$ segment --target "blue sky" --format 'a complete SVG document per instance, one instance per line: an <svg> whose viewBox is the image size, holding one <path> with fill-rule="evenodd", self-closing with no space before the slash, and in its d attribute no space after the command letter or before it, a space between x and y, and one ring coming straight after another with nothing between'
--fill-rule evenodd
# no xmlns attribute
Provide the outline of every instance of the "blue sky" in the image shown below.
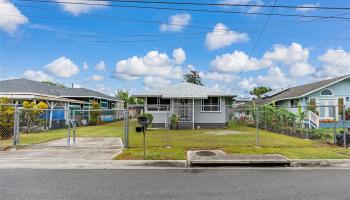
<svg viewBox="0 0 350 200"><path fill-rule="evenodd" d="M0 28L1 39L0 60L0 79L16 78L23 77L39 81L46 80L62 83L68 86L74 83L76 87L80 86L97 90L109 94L114 94L116 89L126 89L132 92L162 86L182 81L182 75L190 69L194 69L200 72L206 86L245 96L252 87L260 85L270 86L275 89L284 88L326 78L350 74L350 19L325 19L275 16L271 16L264 31L262 31L268 17L259 15L213 13L125 8L106 6L96 6L0 0L1 11ZM289 9L275 8L272 13L350 17L350 10ZM276 5L310 5L319 6L350 7L350 2L318 0L306 0L285 1L279 0ZM260 12L269 13L271 8L252 9L243 7L234 8L201 6L196 8L229 11ZM274 1L246 0L220 0L216 2L271 5ZM66 2L90 2L85 0L66 0ZM196 1L200 2L214 2L212 1ZM171 5L167 7L181 7ZM107 2L96 2L106 4Z"/></svg>

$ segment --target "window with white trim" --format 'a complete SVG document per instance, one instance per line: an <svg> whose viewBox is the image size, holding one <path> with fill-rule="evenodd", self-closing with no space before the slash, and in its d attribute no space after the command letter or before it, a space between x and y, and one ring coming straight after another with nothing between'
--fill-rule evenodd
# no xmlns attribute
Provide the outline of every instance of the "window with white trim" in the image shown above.
<svg viewBox="0 0 350 200"><path fill-rule="evenodd" d="M333 96L333 92L329 89L326 89L321 92L321 96Z"/></svg>
<svg viewBox="0 0 350 200"><path fill-rule="evenodd" d="M147 110L150 111L165 111L170 110L170 99L162 99L159 97L148 97L147 100Z"/></svg>
<svg viewBox="0 0 350 200"><path fill-rule="evenodd" d="M221 110L220 101L220 97L210 97L207 99L202 99L201 111L206 112L220 112Z"/></svg>

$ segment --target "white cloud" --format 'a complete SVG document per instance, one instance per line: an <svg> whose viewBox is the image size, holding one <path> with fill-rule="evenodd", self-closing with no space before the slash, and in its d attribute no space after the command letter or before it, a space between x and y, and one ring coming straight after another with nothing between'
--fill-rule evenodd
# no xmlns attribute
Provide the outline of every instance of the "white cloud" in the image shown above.
<svg viewBox="0 0 350 200"><path fill-rule="evenodd" d="M259 0L220 0L219 3L226 4L244 4L259 5L263 5L264 3L263 1ZM251 7L247 9L246 7L241 6L240 8L244 10L247 10L247 12L255 12L261 9L259 8L261 7ZM226 6L226 8L233 8L230 6Z"/></svg>
<svg viewBox="0 0 350 200"><path fill-rule="evenodd" d="M103 84L96 84L96 90L100 92L111 96L115 96L115 90L114 90L109 86L107 86Z"/></svg>
<svg viewBox="0 0 350 200"><path fill-rule="evenodd" d="M106 65L104 61L101 61L97 63L94 68L99 71L105 71L106 69Z"/></svg>
<svg viewBox="0 0 350 200"><path fill-rule="evenodd" d="M176 64L180 65L183 64L186 59L186 54L182 48L177 48L179 49L174 49L173 54L173 58Z"/></svg>
<svg viewBox="0 0 350 200"><path fill-rule="evenodd" d="M83 68L84 70L88 70L89 68L88 64L85 62L83 64Z"/></svg>
<svg viewBox="0 0 350 200"><path fill-rule="evenodd" d="M23 78L24 78L37 81L41 82L44 81L53 81L54 79L50 76L42 71L26 70L23 74Z"/></svg>
<svg viewBox="0 0 350 200"><path fill-rule="evenodd" d="M257 86L255 82L254 83L254 78L252 77L248 77L250 78L245 78L241 81L238 83L239 87L245 90L249 91L253 88Z"/></svg>
<svg viewBox="0 0 350 200"><path fill-rule="evenodd" d="M232 45L233 43L242 42L249 40L249 36L245 33L241 33L233 31L232 31L225 25L221 23L217 23L214 28L212 32L207 33L206 37L205 42L206 45L209 50L213 50L221 48Z"/></svg>
<svg viewBox="0 0 350 200"><path fill-rule="evenodd" d="M259 60L253 57L249 57L248 55L241 51L239 51L235 50L232 54L227 53L220 56L216 56L216 58L212 61L211 62L211 66L216 70L223 72L233 72L235 73L243 71L252 71L260 69L266 66L267 65L263 63Z"/></svg>
<svg viewBox="0 0 350 200"><path fill-rule="evenodd" d="M237 80L240 78L237 76L223 73L215 72L211 72L203 73L205 72L200 72L199 74L203 79L215 81L221 81L227 83L229 83L235 80Z"/></svg>
<svg viewBox="0 0 350 200"><path fill-rule="evenodd" d="M296 10L300 12L308 12L316 10L316 8L297 8ZM316 7L320 6L320 3L312 3L310 4L306 4L300 5L298 6L305 7Z"/></svg>
<svg viewBox="0 0 350 200"><path fill-rule="evenodd" d="M145 56L141 57L133 56L125 60L117 61L115 71L115 76L120 79L129 80L134 80L139 78L148 76L174 79L178 79L182 77L182 71L183 71L181 67L175 65L175 61L169 58L166 53L160 53L157 51L149 51Z"/></svg>
<svg viewBox="0 0 350 200"><path fill-rule="evenodd" d="M27 17L22 14L15 5L14 5L10 2L6 0L4 1L6 2L0 3L1 16L0 19L0 29L10 34L12 34L17 31L18 27L19 26L28 23L28 21Z"/></svg>
<svg viewBox="0 0 350 200"><path fill-rule="evenodd" d="M270 87L273 89L279 89L283 88L285 89L295 84L296 83L285 74L283 72L279 67L271 67L273 68L269 68L268 73L266 76L259 75L257 78L257 83L259 83L261 85L265 85Z"/></svg>
<svg viewBox="0 0 350 200"><path fill-rule="evenodd" d="M279 44L274 45L273 50L274 51L269 51L264 54L263 57L264 60L268 60L274 62L286 64L293 64L299 62L305 62L308 60L309 54L309 49L305 48L303 48L301 44L295 43L290 43L292 44L288 46Z"/></svg>
<svg viewBox="0 0 350 200"><path fill-rule="evenodd" d="M338 49L330 49L325 52L325 53L318 57L318 61L319 60L325 64L320 68L320 70L318 71L318 75L325 78L328 78L350 74L350 52L346 52L346 51L340 48Z"/></svg>
<svg viewBox="0 0 350 200"><path fill-rule="evenodd" d="M182 31L185 27L186 26L190 23L191 17L191 15L187 13L183 13L185 14L177 14L169 17L168 22L167 24L161 24L160 27L160 31L165 32L178 32Z"/></svg>
<svg viewBox="0 0 350 200"><path fill-rule="evenodd" d="M90 77L89 80L94 81L103 81L104 79L104 77L100 75L94 75Z"/></svg>
<svg viewBox="0 0 350 200"><path fill-rule="evenodd" d="M67 0L64 2L69 2L73 4L65 3L63 3L62 1L58 0L56 0L61 6L62 7L64 11L71 13L71 14L76 16L83 13L87 13L94 9L100 9L106 7L102 5L108 5L108 2L104 1L99 1L96 3L94 3L88 0ZM98 4L100 5L82 5L84 4ZM61 1L62 3L60 3ZM82 2L83 4L81 4Z"/></svg>
<svg viewBox="0 0 350 200"><path fill-rule="evenodd" d="M291 66L289 69L289 75L292 77L304 77L313 73L316 71L315 68L308 63L304 62L299 62L301 63L296 63L292 65Z"/></svg>
<svg viewBox="0 0 350 200"><path fill-rule="evenodd" d="M170 85L172 81L171 80L158 77L154 77L148 76L150 77L145 77L144 82L144 86L145 84L146 88L152 88L163 87L167 85Z"/></svg>
<svg viewBox="0 0 350 200"><path fill-rule="evenodd" d="M73 83L73 88L82 88L82 85L77 83Z"/></svg>
<svg viewBox="0 0 350 200"><path fill-rule="evenodd" d="M308 62L310 52L308 48L303 48L301 44L296 43L292 43L289 45L279 45L281 44L274 45L273 49L264 53L261 59L257 59L259 58L250 57L245 53L241 51L235 51L229 55L229 53L218 56L211 62L211 66L216 70L222 72L231 72L236 73L244 71L254 71L266 68L276 67L277 66L282 65L288 68L290 76L295 77L301 77L309 75L315 72L315 68L310 64Z"/></svg>
<svg viewBox="0 0 350 200"><path fill-rule="evenodd" d="M48 64L44 67L44 68L51 73L64 78L68 78L79 73L79 67L76 65L69 59L63 56Z"/></svg>

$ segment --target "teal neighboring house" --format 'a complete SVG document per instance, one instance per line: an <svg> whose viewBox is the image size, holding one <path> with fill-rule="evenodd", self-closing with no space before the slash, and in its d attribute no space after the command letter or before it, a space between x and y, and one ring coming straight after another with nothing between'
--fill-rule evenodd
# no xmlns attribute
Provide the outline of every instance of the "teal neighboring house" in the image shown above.
<svg viewBox="0 0 350 200"><path fill-rule="evenodd" d="M302 106L303 110L308 112L307 118L310 122L310 125L317 128L322 127L327 127L328 122L336 120L336 121L343 120L345 114L346 120L350 120L350 75L343 76L299 86L289 88L284 90L268 92L262 96L262 98L256 100L256 105L264 105L273 103L277 106L286 108L292 112L296 113L298 110L298 106ZM315 107L314 111L310 111L309 107ZM350 121L346 122L350 125Z"/></svg>

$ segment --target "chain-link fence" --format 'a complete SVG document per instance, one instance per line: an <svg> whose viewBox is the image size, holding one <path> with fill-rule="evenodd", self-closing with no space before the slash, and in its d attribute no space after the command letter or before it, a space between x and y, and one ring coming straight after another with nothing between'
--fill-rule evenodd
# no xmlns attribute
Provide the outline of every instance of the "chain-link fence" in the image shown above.
<svg viewBox="0 0 350 200"><path fill-rule="evenodd" d="M125 110L123 109L100 109L96 110L87 109L83 110L75 110L71 111L72 115L72 119L76 124L78 126L96 125L100 125L104 123L113 122L119 120L123 120L125 116Z"/></svg>
<svg viewBox="0 0 350 200"><path fill-rule="evenodd" d="M186 148L203 148L207 147L222 148L236 146L266 146L273 147L277 145L287 148L295 144L282 141L286 139L276 136L281 135L290 136L294 138L306 139L315 141L319 144L343 146L348 146L350 142L349 130L350 126L350 115L346 108L335 105L331 106L312 106L304 107L300 106L292 107L265 106L254 108L239 108L223 105L208 105L191 100L176 102L170 105L132 105L126 109L82 110L50 109L25 109L15 105L0 105L0 146L41 144L60 139L61 143L56 144L65 146L70 145L70 138L75 137L75 133L82 133L81 130L88 136L109 136L123 137L125 146L135 139L133 135L136 126L140 126L137 121L139 116L151 116L151 122L148 126L148 130L152 130L154 138L159 134L162 146L167 146L171 143L180 143L187 144ZM117 134L110 133L108 127L102 126L111 122L117 122L111 125L118 128L110 129L119 133ZM79 129L79 128L92 126L97 128L89 129Z"/></svg>
<svg viewBox="0 0 350 200"><path fill-rule="evenodd" d="M125 117L126 113L124 109L111 109L89 110L72 110L60 108L48 109L40 109L36 108L30 109L23 108L21 105L3 104L0 107L0 147L23 146L31 145L36 146L68 146L75 145L76 139L76 134L79 134L83 137L109 137L113 136L113 133L106 133L105 129L103 125L113 122L122 121ZM126 126L117 122L116 126L118 126L117 131L125 133ZM96 127L95 132L90 132L90 128L80 130L79 127ZM119 137L121 133L115 133L115 137Z"/></svg>
<svg viewBox="0 0 350 200"><path fill-rule="evenodd" d="M264 106L253 108L240 108L223 105L208 105L188 102L175 103L168 105L150 105L129 107L129 112L132 119L136 120L138 116L143 115L147 117L151 115L151 121L148 127L149 130L162 128L164 133L172 132L169 137L178 142L182 139L178 138L174 139L177 130L187 130L189 131L179 131L186 139L185 132L194 135L199 132L204 134L201 138L206 138L207 134L213 134L218 136L229 135L235 136L246 132L240 131L239 124L250 128L251 135L244 135L245 141L237 145L248 146L263 146L272 147L276 146L283 147L296 147L295 143L281 142L284 138L274 137L272 134L284 135L307 140L312 140L323 145L335 145L345 147L349 145L350 141L350 135L348 135L350 126L350 116L346 113L346 109L337 105L327 106L297 106L293 107L281 106ZM311 145L309 143L300 141L299 147ZM274 139L267 139L266 132ZM222 138L216 137L213 142L220 140ZM213 143L202 139L203 145L207 142ZM189 130L204 130L195 132ZM208 136L208 139L214 139ZM220 146L219 142L216 146Z"/></svg>
<svg viewBox="0 0 350 200"><path fill-rule="evenodd" d="M305 107L301 106L292 107L282 106L264 106L246 109L232 108L230 112L231 119L236 122L244 124L251 127L255 127L257 129L257 133L262 130L268 131L274 133L286 135L305 139L314 140L323 143L347 147L350 142L349 134L350 122L350 116L347 115L345 107L340 107L336 105L331 106L309 106Z"/></svg>
<svg viewBox="0 0 350 200"><path fill-rule="evenodd" d="M7 146L11 144L11 140L14 134L14 121L15 121L14 117L15 109L15 105L9 104L0 104L0 147L5 146ZM5 141L7 142L2 142Z"/></svg>

